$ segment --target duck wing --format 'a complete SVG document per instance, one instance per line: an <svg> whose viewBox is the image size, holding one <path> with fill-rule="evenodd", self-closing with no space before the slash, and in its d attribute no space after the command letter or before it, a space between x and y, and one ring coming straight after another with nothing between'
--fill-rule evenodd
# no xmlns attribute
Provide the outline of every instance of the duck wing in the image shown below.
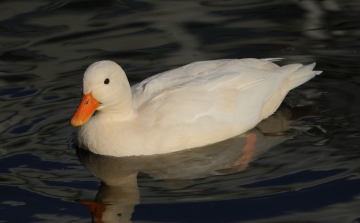
<svg viewBox="0 0 360 223"><path fill-rule="evenodd" d="M210 68L201 72L206 72L206 76L197 74L196 77L184 78L188 81L176 81L176 84L168 84L169 87L164 90L156 92L153 90L150 98L138 107L139 117L143 117L144 123L146 122L148 126L167 126L184 125L184 123L194 123L203 119L205 123L216 125L216 123L231 123L236 122L251 128L259 122L262 111L266 103L278 89L285 78L296 71L302 64L296 64L288 65L271 69L266 69L252 68L249 66L238 66L238 61L223 61L219 64L216 64L216 68ZM161 84L165 82L154 82L154 84ZM164 77L160 76L160 78L170 78L173 76Z"/></svg>
<svg viewBox="0 0 360 223"><path fill-rule="evenodd" d="M239 75L240 72L247 69L266 70L276 69L278 65L271 63L272 59L223 59L221 60L216 60L195 62L181 67L158 74L148 78L139 83L132 86L133 102L134 108L137 109L145 103L162 94L168 92L185 87L198 86L208 87L212 85L220 85L224 81L228 81Z"/></svg>

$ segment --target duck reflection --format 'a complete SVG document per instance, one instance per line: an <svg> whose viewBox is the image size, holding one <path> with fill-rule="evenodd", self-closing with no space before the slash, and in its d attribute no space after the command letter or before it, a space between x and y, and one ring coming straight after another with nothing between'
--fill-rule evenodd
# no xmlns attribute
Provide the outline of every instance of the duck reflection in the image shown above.
<svg viewBox="0 0 360 223"><path fill-rule="evenodd" d="M140 194L137 179L138 172L142 172L148 174L154 178L164 180L165 184L174 186L179 185L192 185L192 180L214 175L223 175L241 171L247 166L249 162L268 150L270 148L293 136L294 134L285 133L290 127L290 123L308 112L292 110L286 107L281 107L274 115L259 123L257 127L239 136L214 144L202 147L166 154L147 156L115 157L99 155L90 152L79 148L77 150L77 154L83 165L97 177L101 179L102 183L94 201L87 201L77 200L77 202L88 206L89 210L92 214L93 222L100 223L120 223L131 222L131 218L135 205L140 204Z"/></svg>

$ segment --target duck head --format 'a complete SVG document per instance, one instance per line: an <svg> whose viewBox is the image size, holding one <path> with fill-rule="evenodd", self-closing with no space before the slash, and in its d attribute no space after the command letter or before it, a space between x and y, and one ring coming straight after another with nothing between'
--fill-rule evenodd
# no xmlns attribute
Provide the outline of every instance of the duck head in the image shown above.
<svg viewBox="0 0 360 223"><path fill-rule="evenodd" d="M96 110L106 113L112 113L118 116L125 118L132 114L132 97L130 85L123 69L117 64L111 61L100 61L92 64L88 67L84 74L83 80L82 99L78 108L71 119L70 123L75 127L85 124Z"/></svg>

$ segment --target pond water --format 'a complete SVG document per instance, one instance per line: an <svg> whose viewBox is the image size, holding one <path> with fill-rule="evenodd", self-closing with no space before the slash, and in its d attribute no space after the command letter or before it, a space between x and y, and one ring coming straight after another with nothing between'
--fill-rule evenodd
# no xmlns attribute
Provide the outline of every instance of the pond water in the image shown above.
<svg viewBox="0 0 360 223"><path fill-rule="evenodd" d="M0 165L0 222L90 222L93 214L94 219L101 217L104 222L143 222L341 222L360 222L360 56L360 2L335 0L273 1L254 0L204 1L89 1L79 0L45 1L15 1L0 2L0 101L1 105L0 116ZM214 145L193 150L155 156L118 158L101 156L77 149L72 141L75 131L68 121L79 104L82 75L87 66L95 61L109 59L117 62L124 68L132 85L157 73L195 61L228 58L285 58L277 64L318 62L316 69L324 73L290 92L278 112L247 133Z"/></svg>

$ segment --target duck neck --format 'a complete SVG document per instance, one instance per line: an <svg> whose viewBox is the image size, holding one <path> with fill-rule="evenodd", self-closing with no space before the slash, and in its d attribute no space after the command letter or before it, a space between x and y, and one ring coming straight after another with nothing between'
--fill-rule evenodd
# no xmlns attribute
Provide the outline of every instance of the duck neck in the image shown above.
<svg viewBox="0 0 360 223"><path fill-rule="evenodd" d="M108 119L116 121L125 121L130 120L134 117L135 113L132 102L132 94L130 89L129 87L129 91L125 92L123 92L113 104L109 105L98 111L98 115L101 117L105 117Z"/></svg>

